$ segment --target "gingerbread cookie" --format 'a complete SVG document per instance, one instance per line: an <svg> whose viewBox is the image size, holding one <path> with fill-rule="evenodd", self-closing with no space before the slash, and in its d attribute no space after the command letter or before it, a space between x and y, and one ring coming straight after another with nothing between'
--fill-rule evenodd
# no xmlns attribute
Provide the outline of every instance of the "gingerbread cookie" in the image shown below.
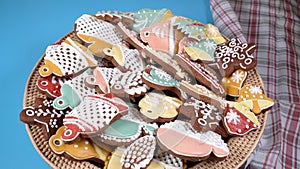
<svg viewBox="0 0 300 169"><path fill-rule="evenodd" d="M45 77L51 75L49 74L53 74L60 77L65 76L70 76L79 72L89 67L90 66L96 66L95 61L92 61L88 62L88 60L92 60L93 57L83 51L82 51L80 47L76 47L76 44L72 44L75 46L70 45L71 40L69 38L67 41L60 43L62 44L57 44L49 46L46 50L44 60L45 64L40 67L39 72L42 77Z"/></svg>
<svg viewBox="0 0 300 169"><path fill-rule="evenodd" d="M211 24L206 24L204 27L204 31L206 39L207 38L213 39L216 43L217 44L221 44L226 42L226 40L219 31L219 29L215 26Z"/></svg>
<svg viewBox="0 0 300 169"><path fill-rule="evenodd" d="M169 54L172 56L174 55L175 49L175 34L173 28L172 24L171 26L171 21L166 21L168 22L155 22L150 25L148 26L150 27L143 28L140 33L140 37L142 41L148 44L152 49L164 52Z"/></svg>
<svg viewBox="0 0 300 169"><path fill-rule="evenodd" d="M174 97L167 96L164 94L157 93L151 92L152 93L147 93L139 102L140 112L142 116L145 121L152 122L167 122L175 118L178 114L178 109L182 102L178 99Z"/></svg>
<svg viewBox="0 0 300 169"><path fill-rule="evenodd" d="M84 100L67 115L65 117L63 121L64 125L68 128L63 132L62 137L63 141L72 141L76 139L79 134L85 135L94 136L102 132L112 123L127 113L128 107L122 100L111 95L97 95L93 96L89 96L84 98Z"/></svg>
<svg viewBox="0 0 300 169"><path fill-rule="evenodd" d="M121 160L122 168L125 169L145 168L150 163L153 158L154 153L156 146L156 140L154 136L148 135L150 136L145 136L138 139L128 147L127 148L124 152L121 158Z"/></svg>
<svg viewBox="0 0 300 169"><path fill-rule="evenodd" d="M54 75L49 75L51 76L44 77L40 77L38 80L36 85L41 92L46 94L48 97L55 98L60 96L61 95L60 88L61 90L61 86L64 80Z"/></svg>
<svg viewBox="0 0 300 169"><path fill-rule="evenodd" d="M221 84L220 84L215 72L207 66L199 64L200 63L194 62L189 60L188 56L181 54L182 55L177 54L174 58L181 66L186 68L186 70L192 74L197 80L198 81L205 86L210 89L215 93L222 96L225 95L225 91Z"/></svg>
<svg viewBox="0 0 300 169"><path fill-rule="evenodd" d="M175 79L180 80L188 80L189 78L187 72L181 68L177 61L173 59L170 55L167 54L162 52L156 51L148 47L147 47L143 50L142 55L143 53L146 58L150 58L151 59L165 69L163 70L165 71L171 75L174 76Z"/></svg>
<svg viewBox="0 0 300 169"><path fill-rule="evenodd" d="M112 154L109 158L108 156L108 161L106 163L105 168L108 169L122 169L121 158L124 153L125 149L120 147L117 147L112 153ZM160 162L154 159L149 163L146 168L149 169L166 169L167 167ZM169 168L172 169L174 168Z"/></svg>
<svg viewBox="0 0 300 169"><path fill-rule="evenodd" d="M133 24L131 25L131 29L139 33L143 29L146 27L149 27L151 23L157 22L166 21L170 19L173 15L172 15L171 11L165 8L161 9L151 9L145 8L131 14L134 20Z"/></svg>
<svg viewBox="0 0 300 169"><path fill-rule="evenodd" d="M105 58L107 58L112 61L112 62L117 68L123 72L130 71L142 71L144 68L144 64L141 58L140 59L140 54L138 50L134 49L130 49L126 47L118 45L115 45L111 47L113 48L107 48L103 49L104 54L108 57Z"/></svg>
<svg viewBox="0 0 300 169"><path fill-rule="evenodd" d="M165 168L169 169L182 169L184 168L184 164L183 160L168 153L159 148L157 148L155 154L153 158L153 161L156 161L164 166Z"/></svg>
<svg viewBox="0 0 300 169"><path fill-rule="evenodd" d="M205 37L204 30L204 24L195 20L194 20L187 18L178 16L173 19L173 26L179 31L185 34L186 37L191 38L196 40L200 40Z"/></svg>
<svg viewBox="0 0 300 169"><path fill-rule="evenodd" d="M120 69L114 68L97 67L93 72L93 76L88 76L85 81L89 85L94 86L98 86L99 89L104 93L112 93L120 97L126 97L128 96L133 97L137 97L142 95L148 91L149 87L145 84L143 83L142 78L142 72L140 71L128 71L124 73L119 70Z"/></svg>
<svg viewBox="0 0 300 169"><path fill-rule="evenodd" d="M122 37L116 29L114 25L110 23L96 18L95 16L89 15L84 14L75 21L75 31L78 37L80 38L85 35L94 37L98 39L103 40L111 44L121 44L122 42Z"/></svg>
<svg viewBox="0 0 300 169"><path fill-rule="evenodd" d="M205 132L206 131L215 131L216 128L219 127L219 124L223 117L223 112L219 112L219 110L214 106L210 104L204 102L193 97L192 97L188 99L180 106L180 113L182 113L186 116L191 119L191 123L194 129Z"/></svg>
<svg viewBox="0 0 300 169"><path fill-rule="evenodd" d="M237 102L229 102L228 100L227 104L223 121L225 127L228 133L228 134L233 135L240 135L238 136L244 135L251 131L259 128L260 124L256 116L251 112L249 108Z"/></svg>
<svg viewBox="0 0 300 169"><path fill-rule="evenodd" d="M110 153L102 149L93 143L88 139L80 137L80 138L70 144L71 143L66 143L62 140L61 136L65 130L65 126L61 126L57 131L56 134L52 136L49 140L49 145L52 151L53 151L57 154L66 155L71 158L73 159L80 160L90 160L95 161L100 163L104 163L104 162L109 154Z"/></svg>
<svg viewBox="0 0 300 169"><path fill-rule="evenodd" d="M224 87L226 91L227 95L229 95L235 97L239 97L240 93L240 89L241 89L244 82L247 77L247 72L241 69L239 69L234 72L233 73L230 77L224 77L222 80L222 84Z"/></svg>
<svg viewBox="0 0 300 169"><path fill-rule="evenodd" d="M97 12L95 16L97 17L95 18L102 20L112 23L116 23L121 22L127 24L131 24L133 22L132 13L130 12L125 12L127 13L123 12L113 11L114 12L110 11L102 11L100 12L101 11Z"/></svg>
<svg viewBox="0 0 300 169"><path fill-rule="evenodd" d="M240 97L238 98L238 102L250 108L255 114L259 114L261 111L269 108L273 106L274 102L274 101L266 96L263 92L260 86L248 85L247 85L243 87L242 88L240 91Z"/></svg>
<svg viewBox="0 0 300 169"><path fill-rule="evenodd" d="M256 46L253 44L242 43L239 38L234 38L224 44L218 45L215 52L215 56L217 60L219 66L220 72L224 77L229 77L234 71L238 69L242 69L246 71L248 71L252 69L256 66L256 60L253 56L252 54L255 50Z"/></svg>
<svg viewBox="0 0 300 169"><path fill-rule="evenodd" d="M46 139L47 139L56 132L56 131L59 127L63 125L63 119L65 114L69 113L69 111L68 110L64 111L60 111L53 108L53 101L51 100L41 98L37 98L35 101L35 107L26 107L21 111L20 116L20 120L27 124L31 124L40 126L43 130L43 133Z"/></svg>
<svg viewBox="0 0 300 169"><path fill-rule="evenodd" d="M213 62L214 60L214 56L215 50L217 46L216 42L212 39L201 39L200 41L194 42L188 44L184 47L184 51L188 54L191 59L191 60L196 61L198 60L206 62Z"/></svg>
<svg viewBox="0 0 300 169"><path fill-rule="evenodd" d="M177 157L188 160L193 161L197 161L208 158L212 152L217 158L223 158L229 155L229 150L226 144L221 138L221 136L211 131L205 132L199 132L195 131L189 123L178 120L173 121L175 122L166 123L160 126L160 127L157 131L157 137L158 145L164 150L172 154Z"/></svg>
<svg viewBox="0 0 300 169"><path fill-rule="evenodd" d="M72 109L79 105L85 96L97 94L96 90L94 88L90 88L86 86L85 85L85 78L89 76L91 74L91 70L89 69L86 70L86 71L79 75L75 77L70 81L65 82L62 86L60 92L61 92L61 96L57 97L54 101L54 107L57 109L62 110L66 108L70 108Z"/></svg>

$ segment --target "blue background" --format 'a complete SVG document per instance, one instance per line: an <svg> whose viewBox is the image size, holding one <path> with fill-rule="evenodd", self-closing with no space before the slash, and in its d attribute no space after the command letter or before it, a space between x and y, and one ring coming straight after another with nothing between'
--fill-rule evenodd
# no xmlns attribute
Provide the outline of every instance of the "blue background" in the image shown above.
<svg viewBox="0 0 300 169"><path fill-rule="evenodd" d="M42 55L48 45L52 44L61 37L73 29L73 22L81 15L87 13L95 13L99 10L104 10L135 11L144 8L155 8L153 9L166 8L170 9L174 14L184 16L198 20L204 23L211 23L213 22L209 7L209 0L180 0L154 0L148 1L134 0L113 0L109 1L83 0L49 0L45 1L41 0L0 0L0 33L1 37L0 46L1 53L0 70L0 77L2 82L0 83L1 95L1 116L0 121L1 135L0 144L1 142L0 165L0 169L12 168L35 169L50 168L48 164L42 159L34 148L27 134L25 126L19 119L19 113L22 109L23 95L28 77L35 64Z"/></svg>

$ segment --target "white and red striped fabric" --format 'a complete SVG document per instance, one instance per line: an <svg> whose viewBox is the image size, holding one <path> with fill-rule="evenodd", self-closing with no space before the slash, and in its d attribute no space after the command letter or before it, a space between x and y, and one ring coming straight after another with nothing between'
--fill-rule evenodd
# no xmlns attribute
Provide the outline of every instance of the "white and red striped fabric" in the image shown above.
<svg viewBox="0 0 300 169"><path fill-rule="evenodd" d="M257 67L264 81L267 94L270 98L274 99L275 103L269 114L266 127L262 137L257 147L243 167L248 168L300 168L300 130L300 64L300 4L299 0L211 0L210 3L215 24L220 30L224 34L229 37L238 37L244 41L257 44L257 49L254 55L258 61Z"/></svg>

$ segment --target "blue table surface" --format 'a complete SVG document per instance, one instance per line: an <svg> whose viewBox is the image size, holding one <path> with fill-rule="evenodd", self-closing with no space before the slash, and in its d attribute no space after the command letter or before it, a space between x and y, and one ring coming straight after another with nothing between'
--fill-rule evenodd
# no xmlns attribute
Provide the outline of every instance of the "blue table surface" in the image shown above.
<svg viewBox="0 0 300 169"><path fill-rule="evenodd" d="M2 152L0 156L0 169L7 169L18 168L27 169L35 169L50 168L50 166L42 159L33 146L27 134L25 126L19 119L19 114L22 109L23 96L26 83L31 71L35 64L44 52L47 46L53 43L68 32L72 30L74 21L81 15L87 13L95 13L102 10L135 11L144 8L151 8L155 9L166 8L170 9L174 14L188 17L206 23L213 23L209 5L209 0L188 0L184 1L176 0L154 0L150 1L126 0L122 1L118 0L105 1L87 0L82 1L74 0L54 0L50 1L34 0L21 1L13 0L2 0L0 3L0 33L2 38L0 47L2 61L0 61L0 78L6 82L0 83L1 95L1 109L0 111L2 116L0 126L2 131L1 142Z"/></svg>

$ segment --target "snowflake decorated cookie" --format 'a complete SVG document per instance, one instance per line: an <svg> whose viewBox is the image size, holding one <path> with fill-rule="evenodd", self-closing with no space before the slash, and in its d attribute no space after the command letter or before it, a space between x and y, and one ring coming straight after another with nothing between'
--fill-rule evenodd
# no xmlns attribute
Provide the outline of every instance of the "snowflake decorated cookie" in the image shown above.
<svg viewBox="0 0 300 169"><path fill-rule="evenodd" d="M270 108L274 103L274 101L266 96L263 92L260 86L250 85L245 85L240 91L240 97L238 98L238 102L248 107L256 114L258 114L263 110Z"/></svg>
<svg viewBox="0 0 300 169"><path fill-rule="evenodd" d="M244 82L247 77L247 72L241 69L239 69L234 72L233 73L230 77L224 77L222 80L222 84L224 87L226 91L227 95L229 95L235 97L239 97L240 93L240 91Z"/></svg>

